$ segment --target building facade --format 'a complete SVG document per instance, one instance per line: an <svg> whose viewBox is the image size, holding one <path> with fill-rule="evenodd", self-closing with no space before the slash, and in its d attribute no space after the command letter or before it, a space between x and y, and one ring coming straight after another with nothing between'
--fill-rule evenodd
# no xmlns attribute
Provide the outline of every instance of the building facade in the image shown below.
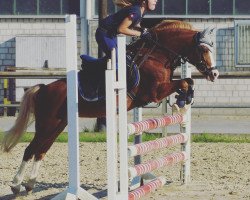
<svg viewBox="0 0 250 200"><path fill-rule="evenodd" d="M97 58L98 47L95 41L95 31L98 25L98 0L93 1L87 0L55 0L51 1L47 0L0 0L0 70L3 71L9 66L30 67L21 65L23 56L18 56L25 51L38 52L33 56L24 64L33 67L43 68L45 60L49 60L48 61L48 67L65 67L63 60L63 51L61 38L65 36L65 22L64 15L73 13L78 15L78 55L84 52L82 45L85 41L81 38L87 38L88 54ZM147 15L142 23L145 27L150 27L157 23L163 19L176 19L185 21L191 23L196 29L201 30L211 26L216 28L215 41L215 50L216 66L220 72L224 72L237 73L250 71L250 9L250 1L246 0L163 0L158 2L157 8L154 12ZM203 79L195 79L195 102L194 107L207 107L207 112L212 114L214 107L244 107L244 109L234 109L231 114L238 114L249 115L246 108L250 108L250 81L249 77L241 77L239 78L229 78L216 80L216 83L211 83ZM22 36L28 41L33 37L37 37L37 41L44 37L50 38L53 37L57 38L56 51L61 51L60 58L62 62L58 64L52 58L48 59L44 54L39 51L39 44L34 45L30 45L31 50L26 46L26 51L22 42L18 42ZM83 16L82 3L90 4L85 9L92 8L88 11L87 26L87 36L82 37L83 27L81 24ZM108 13L114 13L118 8L112 2L112 0L108 0ZM4 89L4 81L0 79L0 104L3 103ZM80 67L80 58L78 64Z"/></svg>

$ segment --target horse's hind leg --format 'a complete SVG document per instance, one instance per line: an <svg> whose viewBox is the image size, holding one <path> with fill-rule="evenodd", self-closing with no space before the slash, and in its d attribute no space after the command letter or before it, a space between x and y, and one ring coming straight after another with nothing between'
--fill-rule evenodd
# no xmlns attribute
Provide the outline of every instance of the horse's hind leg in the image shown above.
<svg viewBox="0 0 250 200"><path fill-rule="evenodd" d="M37 131L38 130L32 141L25 150L22 162L17 173L14 178L11 187L10 185L12 192L17 195L20 191L28 161L30 161L34 156L34 160L30 176L26 184L24 184L25 187L27 192L31 191L33 188L35 184L41 162L44 157L46 153L52 145L55 140L59 134L63 131L67 124L67 120L60 120L56 119L58 120L50 120L50 124L49 122L43 122L43 123L47 124L46 129L37 128L39 126L36 126ZM42 134L42 133L46 133L47 134Z"/></svg>
<svg viewBox="0 0 250 200"><path fill-rule="evenodd" d="M52 122L54 128L53 129L49 122L47 125L48 129L43 131L46 132L48 136L47 138L40 139L39 144L37 142L37 144L34 154L34 159L32 168L28 181L24 185L27 192L31 191L33 189L36 182L36 178L37 178L40 165L45 155L52 145L59 134L63 131L67 124L67 120L63 120L57 123L55 121L59 121L57 120L56 119L53 124ZM41 129L39 131L41 134Z"/></svg>
<svg viewBox="0 0 250 200"><path fill-rule="evenodd" d="M38 138L35 136L31 142L25 150L22 162L17 173L14 178L12 182L11 189L14 194L18 194L20 191L22 183L24 178L25 172L25 170L27 167L28 162L32 159L35 154L34 150L38 147L39 143Z"/></svg>
<svg viewBox="0 0 250 200"><path fill-rule="evenodd" d="M16 175L15 176L12 182L12 185L10 186L12 191L14 194L18 194L19 193L21 189L21 185L24 177L25 171L27 165L27 161L25 161L23 160Z"/></svg>

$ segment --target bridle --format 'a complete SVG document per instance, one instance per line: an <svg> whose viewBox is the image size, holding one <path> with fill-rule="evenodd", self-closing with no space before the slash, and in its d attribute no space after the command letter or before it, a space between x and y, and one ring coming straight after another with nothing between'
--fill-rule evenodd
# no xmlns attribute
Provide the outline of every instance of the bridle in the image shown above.
<svg viewBox="0 0 250 200"><path fill-rule="evenodd" d="M212 71L216 69L216 67L212 67L208 68L204 59L201 52L200 51L199 49L198 52L199 50L198 54L200 58L199 57L200 62L197 62L195 65L198 70L203 74L207 76L210 76L212 72Z"/></svg>
<svg viewBox="0 0 250 200"><path fill-rule="evenodd" d="M212 67L208 68L204 59L202 55L202 50L199 49L203 48L200 46L205 46L212 54L213 47L213 43L212 41L207 39L203 37L201 37L201 33L199 32L197 32L194 36L194 40L196 44L197 52L198 50L199 60L200 60L199 62L195 64L196 68L203 74L207 76L210 76L212 72L212 71L216 69L216 67Z"/></svg>
<svg viewBox="0 0 250 200"><path fill-rule="evenodd" d="M187 56L182 55L171 49L165 46L164 46L158 42L157 34L154 32L153 31L155 38L154 36L155 39L146 40L143 42L147 43L151 43L155 45L151 48L153 50L149 52L152 53L155 48L156 47L160 48L160 49L173 55L174 57L174 58L171 65L173 68L174 71L178 65L179 61L183 64L183 63L187 62L191 63L196 66L199 71L205 75L208 76L211 74L214 69L217 69L214 67L208 68L206 63L202 55L202 53L200 49L201 45L207 46L210 51L211 51L213 47L213 44L210 42L202 41L201 43L200 38L201 37L200 32L197 32L194 36L193 40L194 40L196 45L195 47L198 52L199 56L199 62L195 63L190 62L190 61ZM148 54L143 56L146 57L144 58L148 57ZM147 59L142 59L142 61L145 61ZM139 64L139 65L140 66L142 63ZM140 51L141 50L137 51L140 52Z"/></svg>

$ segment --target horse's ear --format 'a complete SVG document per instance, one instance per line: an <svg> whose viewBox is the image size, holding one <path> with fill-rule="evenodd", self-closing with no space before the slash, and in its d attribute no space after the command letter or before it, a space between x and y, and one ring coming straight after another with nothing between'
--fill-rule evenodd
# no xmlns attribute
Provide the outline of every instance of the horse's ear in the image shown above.
<svg viewBox="0 0 250 200"><path fill-rule="evenodd" d="M209 27L207 28L198 34L197 41L197 42L200 46L200 44L205 44L211 46L209 47L213 47L213 33L215 29L216 28ZM212 51L212 49L209 50Z"/></svg>
<svg viewBox="0 0 250 200"><path fill-rule="evenodd" d="M206 35L210 35L214 34L215 28L213 27L209 27L205 29L201 32L201 37L205 37Z"/></svg>
<svg viewBox="0 0 250 200"><path fill-rule="evenodd" d="M216 30L216 28L214 27L210 27L209 34L212 34L210 35L214 34L214 33Z"/></svg>

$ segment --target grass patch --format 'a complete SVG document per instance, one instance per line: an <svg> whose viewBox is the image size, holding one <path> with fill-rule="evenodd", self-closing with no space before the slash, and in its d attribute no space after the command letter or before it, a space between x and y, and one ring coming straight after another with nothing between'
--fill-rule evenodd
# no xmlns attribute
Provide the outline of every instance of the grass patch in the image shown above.
<svg viewBox="0 0 250 200"><path fill-rule="evenodd" d="M193 142L202 143L200 142L207 143L217 143L221 142L226 143L250 143L250 134L211 134L206 133L202 134L193 134L192 137L192 142Z"/></svg>
<svg viewBox="0 0 250 200"><path fill-rule="evenodd" d="M220 142L227 143L250 143L250 134L236 134L232 135L226 134L213 134L206 133L202 134L193 134L192 137L192 142L201 143L216 143ZM82 142L106 142L106 133L102 132L81 132L79 135L79 141ZM142 141L149 141L154 140L158 138L161 138L161 135L159 133L155 134L150 133L146 133L142 135ZM63 143L68 142L68 134L65 132L60 134L56 141L57 142ZM21 142L29 142L33 139L34 133L27 133L25 134L24 134L20 141ZM129 138L129 142L133 142L134 138L135 137L131 136ZM3 133L1 131L0 133L0 141L1 141L3 137Z"/></svg>

